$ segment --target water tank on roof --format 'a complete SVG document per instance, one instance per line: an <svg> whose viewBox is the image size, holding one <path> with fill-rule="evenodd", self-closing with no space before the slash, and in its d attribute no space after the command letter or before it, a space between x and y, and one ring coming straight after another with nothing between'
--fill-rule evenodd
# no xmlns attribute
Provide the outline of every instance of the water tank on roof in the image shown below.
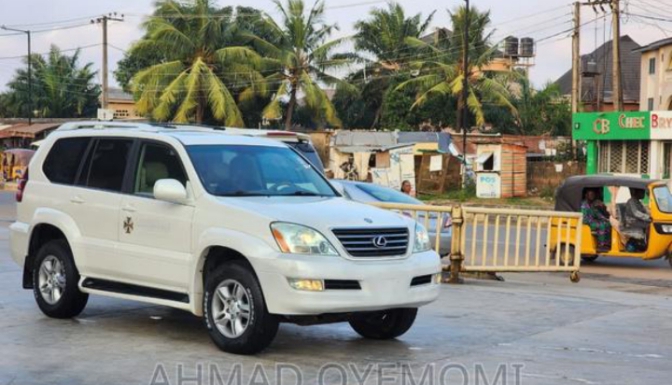
<svg viewBox="0 0 672 385"><path fill-rule="evenodd" d="M511 56L513 57L518 56L519 42L518 38L517 38L513 36L509 36L505 38L504 43L504 52L505 56Z"/></svg>
<svg viewBox="0 0 672 385"><path fill-rule="evenodd" d="M534 55L534 39L529 37L525 37L520 39L520 56L523 57L533 57Z"/></svg>
<svg viewBox="0 0 672 385"><path fill-rule="evenodd" d="M595 60L591 59L586 63L586 72L594 74L598 72L597 68L597 64Z"/></svg>

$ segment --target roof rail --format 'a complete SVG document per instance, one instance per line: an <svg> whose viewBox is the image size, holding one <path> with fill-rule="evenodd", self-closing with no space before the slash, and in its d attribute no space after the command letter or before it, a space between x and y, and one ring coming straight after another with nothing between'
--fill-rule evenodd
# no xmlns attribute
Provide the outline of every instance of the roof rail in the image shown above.
<svg viewBox="0 0 672 385"><path fill-rule="evenodd" d="M152 128L148 123L143 123L117 122L113 121L77 121L73 122L68 122L63 124L56 129L59 131L65 131L83 129L94 129L133 128Z"/></svg>
<svg viewBox="0 0 672 385"><path fill-rule="evenodd" d="M165 130L166 131L205 131L210 132L219 130L223 131L225 129L221 128L199 125L182 124L164 123L136 122L105 121L76 121L62 124L57 130L60 131L65 131L83 129L141 129L155 131Z"/></svg>

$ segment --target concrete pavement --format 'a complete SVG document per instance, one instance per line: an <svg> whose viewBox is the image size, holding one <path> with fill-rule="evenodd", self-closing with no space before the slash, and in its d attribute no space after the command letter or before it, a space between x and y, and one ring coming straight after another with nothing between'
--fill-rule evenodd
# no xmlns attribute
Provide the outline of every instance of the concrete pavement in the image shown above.
<svg viewBox="0 0 672 385"><path fill-rule="evenodd" d="M407 334L394 341L372 341L361 339L345 324L304 327L282 324L275 343L266 351L255 357L242 357L219 352L209 340L201 320L185 312L133 302L92 296L84 312L74 320L49 319L40 313L30 292L21 289L21 271L8 256L6 222L0 222L0 384L207 384L294 383L441 384L646 384L669 383L672 352L672 288L616 279L598 280L585 275L580 284L571 284L565 274L505 274L506 282L468 280L464 286L443 285L439 300L421 310L415 325ZM0 204L0 218L13 209ZM0 202L10 203L0 193Z"/></svg>

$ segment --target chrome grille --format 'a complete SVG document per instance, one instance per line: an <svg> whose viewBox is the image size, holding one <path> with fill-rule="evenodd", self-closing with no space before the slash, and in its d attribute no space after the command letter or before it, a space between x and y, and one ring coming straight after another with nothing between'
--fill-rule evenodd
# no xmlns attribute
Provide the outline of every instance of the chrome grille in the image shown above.
<svg viewBox="0 0 672 385"><path fill-rule="evenodd" d="M409 236L407 228L369 228L365 229L334 229L333 232L338 239L349 254L354 257L381 257L398 256L406 254L408 248Z"/></svg>

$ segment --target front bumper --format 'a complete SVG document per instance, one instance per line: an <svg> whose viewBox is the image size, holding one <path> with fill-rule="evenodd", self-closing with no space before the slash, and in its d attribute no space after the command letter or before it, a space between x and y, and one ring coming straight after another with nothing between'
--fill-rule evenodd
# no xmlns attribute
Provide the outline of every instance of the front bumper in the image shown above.
<svg viewBox="0 0 672 385"><path fill-rule="evenodd" d="M367 260L363 258L355 260L338 257L281 254L277 258L264 261L264 266L255 266L268 308L270 313L285 315L316 315L321 314L380 310L403 307L417 307L430 303L438 297L440 285L433 282L411 287L411 280L415 277L435 274L441 271L440 259L434 251L428 251L397 260ZM357 280L362 288L358 290L327 290L315 292L296 290L289 285L288 278L340 280Z"/></svg>

